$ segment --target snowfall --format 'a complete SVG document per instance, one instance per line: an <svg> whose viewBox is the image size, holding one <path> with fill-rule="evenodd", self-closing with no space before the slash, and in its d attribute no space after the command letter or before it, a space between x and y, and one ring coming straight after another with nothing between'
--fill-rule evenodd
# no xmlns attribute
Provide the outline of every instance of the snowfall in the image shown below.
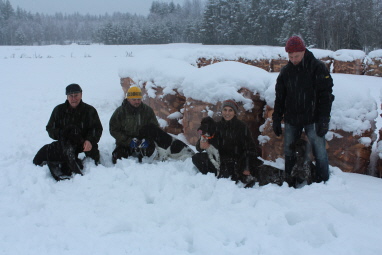
<svg viewBox="0 0 382 255"><path fill-rule="evenodd" d="M241 55L251 59L287 57L282 47L256 46L206 46L198 44L181 44L132 46L74 45L63 46L0 46L1 119L0 170L0 254L101 254L167 254L198 254L202 255L245 254L289 254L382 255L382 179L370 176L343 172L338 167L330 166L330 180L324 184L303 185L297 189L272 184L248 189L227 179L217 179L211 174L202 176L194 167L191 160L142 163L133 158L118 161L116 165L111 164L111 154L115 145L109 131L109 118L124 99L119 77L131 76L139 85L148 80L148 96L153 96L151 88L162 86L167 94L176 88L186 96L213 103L226 99L235 99L250 111L252 103L236 92L239 88L245 87L259 94L272 107L275 98L274 89L277 73L269 73L258 68L235 62L224 62L197 69L195 64L198 57L234 59ZM71 83L79 83L83 90L83 101L97 108L104 130L100 142L101 164L97 166L85 158L83 176L75 175L72 179L58 182L51 177L47 166L40 167L32 164L32 159L41 146L52 142L45 129L53 108L66 100L65 87ZM332 139L338 128L359 135L373 126L373 120L377 120L377 131L381 128L380 114L382 78L347 74L333 74L335 98L329 132L325 139ZM358 57L364 57L365 53L352 50L332 51L311 49L317 57L330 56L348 61ZM283 159L268 163L283 168ZM382 57L382 50L377 50L368 54ZM361 138L360 143L371 144L371 138ZM378 147L374 142L373 155L378 156ZM159 120L162 126L166 125L165 120ZM185 141L181 133L178 138Z"/></svg>

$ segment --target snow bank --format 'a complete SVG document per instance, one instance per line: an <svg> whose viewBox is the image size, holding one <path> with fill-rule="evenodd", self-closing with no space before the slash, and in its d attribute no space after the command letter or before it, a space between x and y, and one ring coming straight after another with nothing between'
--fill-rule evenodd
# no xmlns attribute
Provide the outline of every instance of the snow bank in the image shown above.
<svg viewBox="0 0 382 255"><path fill-rule="evenodd" d="M369 130L373 127L375 121L378 116L378 111L375 96L370 89L361 89L362 86L367 83L378 91L380 90L379 86L381 83L381 78L375 77L362 76L339 74L333 74L334 85L333 90L335 97L332 108L330 125L330 129L334 130L338 129L353 133L353 135L361 135L364 131Z"/></svg>
<svg viewBox="0 0 382 255"><path fill-rule="evenodd" d="M368 57L373 58L382 58L382 49L378 49L380 50L375 50L370 52L368 55Z"/></svg>
<svg viewBox="0 0 382 255"><path fill-rule="evenodd" d="M245 110L250 110L253 106L252 100L243 97L238 91L240 88L246 88L255 93L259 93L262 97L265 91L273 82L269 73L259 68L236 62L230 61L226 61L195 70L195 71L185 78L180 90L186 97L190 97L194 99L214 104L219 101L223 101L227 99L233 99L239 102L243 102Z"/></svg>
<svg viewBox="0 0 382 255"><path fill-rule="evenodd" d="M365 52L364 52L360 50L356 50L343 49L335 51L332 55L332 58L339 61L350 62L351 62L358 59L362 60L364 59L366 55Z"/></svg>
<svg viewBox="0 0 382 255"><path fill-rule="evenodd" d="M331 176L328 184L315 184L297 189L274 185L245 189L231 181L197 173L190 158L184 162L174 161L140 164L132 158L120 161L115 166L110 161L115 144L108 130L109 118L122 101L123 97L119 83L118 70L128 67L140 77L149 78L158 75L163 84L168 83L170 87L182 81L195 85L192 81L192 74L206 78L209 74L222 82L221 90L237 79L242 83L265 94L265 98L271 100L273 85L267 84L269 77L275 81L276 74L267 74L253 67L245 67L237 63L223 63L198 70L193 67L186 67L187 59L177 58L180 69L166 70L167 56L150 70L137 60L144 57L149 67L158 47L162 50L159 54L183 47L185 52L179 55L188 56L194 46L169 46L128 46L124 47L104 46L88 46L0 47L0 56L16 54L14 58L1 58L2 68L0 101L4 104L0 109L2 139L0 145L0 254L54 254L58 255L109 254L159 254L195 255L218 254L224 255L235 254L279 254L378 255L382 254L381 238L382 234L382 179L356 174L344 173L338 168L330 167ZM71 180L56 183L51 177L47 166L37 167L32 164L33 157L41 146L52 141L47 135L45 128L53 108L65 100L65 86L75 81L83 87L83 100L97 108L104 130L99 145L102 165L95 166L90 160L85 161L84 176L76 176ZM380 106L380 78L348 75L333 75L337 103L335 107L351 108L362 113L346 114L355 118L370 119L366 112L374 109L372 105L376 100L368 95L376 96ZM35 52L46 58L19 58L23 54L31 56ZM347 96L354 104L343 105ZM355 106L353 99L365 101ZM279 167L284 163L280 160L273 165ZM133 57L124 56L133 49ZM339 114L336 123L342 126ZM217 89L219 84L215 82L211 84ZM84 52L93 56L84 58ZM137 58L135 70L133 58ZM145 58L146 50L151 52Z"/></svg>

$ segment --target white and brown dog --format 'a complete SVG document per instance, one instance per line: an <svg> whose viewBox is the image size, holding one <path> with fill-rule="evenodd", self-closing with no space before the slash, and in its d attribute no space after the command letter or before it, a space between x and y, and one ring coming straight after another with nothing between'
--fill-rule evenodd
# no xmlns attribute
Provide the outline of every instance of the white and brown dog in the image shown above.
<svg viewBox="0 0 382 255"><path fill-rule="evenodd" d="M210 117L206 117L202 119L199 129L198 127L198 132L201 137L201 141L207 141L211 145L206 150L209 159L214 166L217 170L217 172L216 176L219 176L220 172L220 155L218 150L217 137L216 138L217 129L216 122Z"/></svg>

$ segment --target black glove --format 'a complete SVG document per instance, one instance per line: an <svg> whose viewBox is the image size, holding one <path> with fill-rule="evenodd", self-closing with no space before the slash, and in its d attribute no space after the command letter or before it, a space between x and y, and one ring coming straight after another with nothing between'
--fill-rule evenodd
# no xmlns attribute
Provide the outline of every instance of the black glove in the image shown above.
<svg viewBox="0 0 382 255"><path fill-rule="evenodd" d="M320 138L321 137L325 136L329 129L330 116L329 118L325 117L326 118L320 118L317 124L317 134Z"/></svg>
<svg viewBox="0 0 382 255"><path fill-rule="evenodd" d="M280 136L282 134L281 121L282 120L277 119L273 119L273 125L272 123L273 130L276 135L276 136Z"/></svg>

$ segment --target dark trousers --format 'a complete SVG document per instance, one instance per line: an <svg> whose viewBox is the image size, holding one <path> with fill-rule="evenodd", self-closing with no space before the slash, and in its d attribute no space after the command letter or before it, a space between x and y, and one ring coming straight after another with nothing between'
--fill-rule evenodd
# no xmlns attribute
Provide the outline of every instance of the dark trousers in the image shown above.
<svg viewBox="0 0 382 255"><path fill-rule="evenodd" d="M38 151L33 160L33 164L42 166L45 163L47 163L51 173L54 178L58 181L63 179L62 176L69 176L73 173L82 174L81 170L83 169L82 161L78 159L78 151L76 151L74 147L59 141L57 141L50 144L45 145Z"/></svg>
<svg viewBox="0 0 382 255"><path fill-rule="evenodd" d="M219 175L218 178L230 178L230 177L234 180L239 180L240 176L238 176L238 164L235 160L231 159L223 159L225 158L221 159ZM202 174L212 173L216 175L217 175L217 170L211 162L209 158L207 153L196 153L192 158L192 160L194 164Z"/></svg>

